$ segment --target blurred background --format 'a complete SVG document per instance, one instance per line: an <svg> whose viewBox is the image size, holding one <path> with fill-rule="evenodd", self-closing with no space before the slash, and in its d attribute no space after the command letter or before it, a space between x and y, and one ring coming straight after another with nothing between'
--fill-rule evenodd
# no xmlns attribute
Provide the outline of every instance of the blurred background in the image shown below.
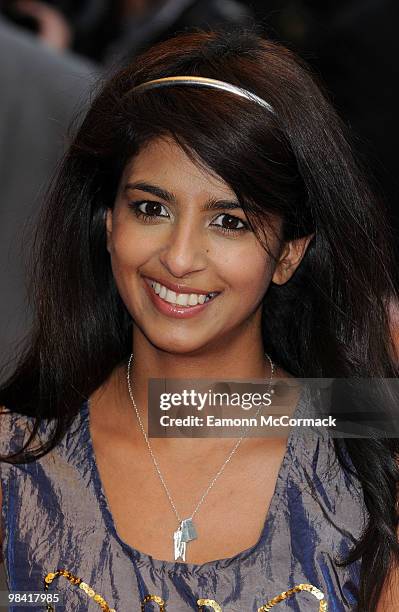
<svg viewBox="0 0 399 612"><path fill-rule="evenodd" d="M282 42L305 58L322 81L336 108L350 129L355 149L365 165L376 190L387 204L397 248L399 244L399 181L396 154L398 143L397 97L395 93L398 74L398 3L394 0L118 0L112 2L105 0L0 0L0 366L5 374L13 365L13 357L29 326L29 312L25 276L33 228L43 196L70 136L69 125L77 126L98 78L116 64L124 62L150 45L177 32L197 28L230 27L235 24L254 25L260 34Z"/></svg>

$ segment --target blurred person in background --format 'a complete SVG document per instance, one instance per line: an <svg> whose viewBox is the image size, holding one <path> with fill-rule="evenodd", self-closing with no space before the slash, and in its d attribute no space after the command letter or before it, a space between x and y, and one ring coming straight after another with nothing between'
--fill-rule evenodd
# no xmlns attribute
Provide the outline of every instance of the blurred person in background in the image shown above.
<svg viewBox="0 0 399 612"><path fill-rule="evenodd" d="M101 0L87 0L78 3L71 0L40 1L36 0L8 0L2 4L3 14L13 21L32 30L50 45L59 50L71 47L76 52L101 63L113 63L127 56L131 57L152 44L170 37L173 33L183 30L196 28L207 29L235 24L248 24L253 17L253 13L246 3L239 0L119 0L112 2Z"/></svg>
<svg viewBox="0 0 399 612"><path fill-rule="evenodd" d="M89 85L95 72L93 66L87 61L81 60L69 53L60 55L39 42L32 36L0 19L0 143L0 285L2 289L2 298L0 302L0 369L12 358L17 343L23 338L29 319L29 312L25 296L25 254L30 235L29 228L36 215L41 197L64 150L67 127L89 90Z"/></svg>
<svg viewBox="0 0 399 612"><path fill-rule="evenodd" d="M50 3L33 0L3 0L1 7L1 11L4 17L18 26L36 34L39 39L50 47L56 50L63 51L69 48L72 43L72 27L63 11Z"/></svg>

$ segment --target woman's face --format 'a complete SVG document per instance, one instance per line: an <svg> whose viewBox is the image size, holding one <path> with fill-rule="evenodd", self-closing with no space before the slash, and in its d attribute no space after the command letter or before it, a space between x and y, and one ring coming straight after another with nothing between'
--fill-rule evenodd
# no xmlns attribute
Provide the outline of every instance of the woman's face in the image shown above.
<svg viewBox="0 0 399 612"><path fill-rule="evenodd" d="M195 164L172 139L163 138L150 141L133 160L126 165L120 182L114 209L107 214L107 236L114 277L120 294L135 323L150 342L157 347L171 352L186 353L214 347L242 333L254 332L260 334L260 323L262 299L273 277L279 281L283 259L278 263L267 254L247 224L245 215L234 193L226 183ZM281 245L276 233L269 230L268 239L269 248L277 257L281 256Z"/></svg>

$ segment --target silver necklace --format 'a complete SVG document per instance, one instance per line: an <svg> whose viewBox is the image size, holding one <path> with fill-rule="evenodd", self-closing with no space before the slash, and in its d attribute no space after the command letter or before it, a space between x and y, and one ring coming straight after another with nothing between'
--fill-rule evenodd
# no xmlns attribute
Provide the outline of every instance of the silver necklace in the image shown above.
<svg viewBox="0 0 399 612"><path fill-rule="evenodd" d="M217 480L222 473L241 443L249 427L244 428L242 435L236 443L225 461L208 486L191 515L191 516L185 519L181 518L177 510L153 452L134 399L131 386L130 372L133 359L133 354L131 354L129 360L127 368L127 383L129 395L137 416L138 421L150 454L156 470L179 524L178 529L173 533L174 555L175 561L181 558L185 563L186 550L186 546L188 542L197 538L197 533L193 522L193 518ZM268 354L265 354L270 364L270 375L268 388L272 392L271 388L274 372L274 364ZM255 414L255 419L261 410L261 405Z"/></svg>

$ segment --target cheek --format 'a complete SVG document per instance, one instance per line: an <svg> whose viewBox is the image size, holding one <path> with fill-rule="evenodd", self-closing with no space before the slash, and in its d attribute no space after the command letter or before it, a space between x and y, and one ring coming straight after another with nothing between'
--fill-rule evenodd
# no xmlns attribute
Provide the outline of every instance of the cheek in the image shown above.
<svg viewBox="0 0 399 612"><path fill-rule="evenodd" d="M269 267L262 264L262 265L247 267L249 268L242 267L240 278L238 280L241 295L245 295L248 299L249 302L258 303L263 297L270 283L272 274Z"/></svg>
<svg viewBox="0 0 399 612"><path fill-rule="evenodd" d="M262 299L271 281L273 273L273 268L272 261L265 251L261 247L257 248L251 248L241 251L231 258L225 259L223 263L225 272L224 277L228 284L241 300L243 297L243 305L248 302L255 303Z"/></svg>
<svg viewBox="0 0 399 612"><path fill-rule="evenodd" d="M114 224L112 235L109 245L109 249L111 261L111 266L115 284L122 300L132 316L137 306L136 301L137 292L139 281L138 272L141 267L150 257L149 249L151 243L147 240L143 240L139 232L135 232L128 224Z"/></svg>
<svg viewBox="0 0 399 612"><path fill-rule="evenodd" d="M114 227L110 244L110 255L114 272L132 271L140 266L147 258L150 248L150 244L148 240L143 240L141 235L126 224L118 223Z"/></svg>

